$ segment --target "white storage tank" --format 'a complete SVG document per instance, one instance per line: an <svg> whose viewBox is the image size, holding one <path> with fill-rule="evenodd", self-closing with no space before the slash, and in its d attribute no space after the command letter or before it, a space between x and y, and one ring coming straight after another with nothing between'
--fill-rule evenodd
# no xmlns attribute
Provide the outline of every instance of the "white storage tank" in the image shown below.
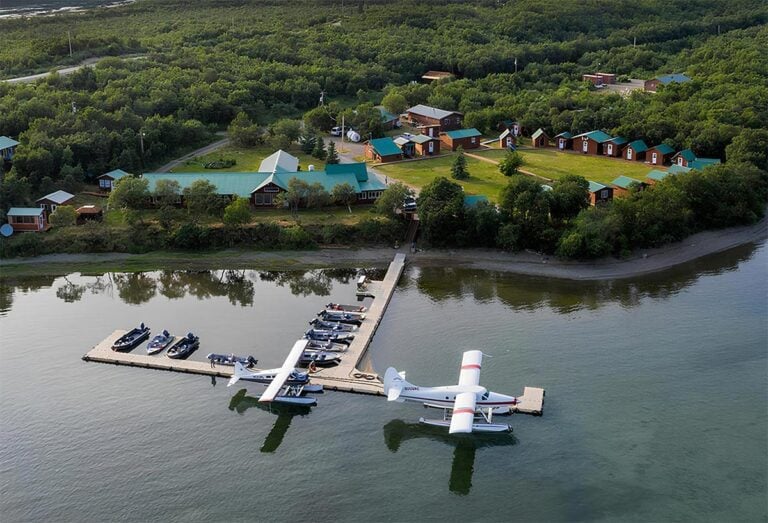
<svg viewBox="0 0 768 523"><path fill-rule="evenodd" d="M308 164L308 171L314 171L315 169L315 168L314 164L310 164L309 166Z"/></svg>
<svg viewBox="0 0 768 523"><path fill-rule="evenodd" d="M349 130L347 133L347 137L350 141L355 142L359 142L361 139L361 135L353 130Z"/></svg>

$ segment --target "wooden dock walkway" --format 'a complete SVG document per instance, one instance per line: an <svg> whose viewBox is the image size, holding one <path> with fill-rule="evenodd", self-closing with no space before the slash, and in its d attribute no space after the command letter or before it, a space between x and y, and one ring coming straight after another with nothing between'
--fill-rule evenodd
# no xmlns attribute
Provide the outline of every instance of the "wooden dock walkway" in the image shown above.
<svg viewBox="0 0 768 523"><path fill-rule="evenodd" d="M359 329L354 333L355 337L344 354L341 363L335 367L321 368L311 376L312 383L320 384L328 390L377 395L383 395L383 384L377 375L359 369L359 365L365 354L390 302L405 266L405 254L399 252L390 264L383 281L370 281L365 288L365 294L374 298ZM111 351L112 344L127 331L116 330L84 355L83 360L87 361L226 378L233 376L233 367L220 365L212 367L209 361L175 360L162 355L152 355ZM521 413L541 415L543 409L544 389L525 387L523 396L519 396L520 402L513 410Z"/></svg>

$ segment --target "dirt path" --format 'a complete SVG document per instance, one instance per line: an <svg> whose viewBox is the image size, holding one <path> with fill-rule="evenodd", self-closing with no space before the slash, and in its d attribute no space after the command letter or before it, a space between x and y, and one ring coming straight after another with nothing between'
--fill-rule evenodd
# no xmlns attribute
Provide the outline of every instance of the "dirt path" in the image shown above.
<svg viewBox="0 0 768 523"><path fill-rule="evenodd" d="M67 76L85 67L92 67L101 60L107 57L93 57L85 60L75 66L71 66L53 70L48 72L32 75L2 80L0 82L4 82L13 84L20 83L31 83L45 78L53 72L57 72L61 76ZM118 58L137 60L138 59L144 58L145 55L127 55L125 56L118 56Z"/></svg>
<svg viewBox="0 0 768 523"><path fill-rule="evenodd" d="M154 172L168 172L177 166L181 165L188 160L200 156L213 152L228 145L229 143L229 139L225 138L191 152L164 165Z"/></svg>
<svg viewBox="0 0 768 523"><path fill-rule="evenodd" d="M480 155L465 152L465 156L496 165L499 165L500 162ZM518 169L518 172L525 175L547 181L549 183L554 182L554 180L546 177L541 176L530 171L522 169Z"/></svg>
<svg viewBox="0 0 768 523"><path fill-rule="evenodd" d="M753 225L699 233L677 243L654 249L638 250L629 259L606 258L589 262L565 261L532 253L507 253L495 250L427 250L411 254L405 245L400 251L407 253L409 263L424 266L442 266L463 267L576 280L605 280L629 278L664 270L695 259L745 244L765 241L768 237L768 218ZM73 272L83 270L96 271L107 266L111 270L151 270L159 267L184 269L209 267L290 269L316 267L337 267L386 266L397 251L391 248L351 249L343 248L328 248L312 251L271 251L267 252L230 250L204 254L163 252L138 255L119 253L91 254L60 254L28 258L0 260L0 276L10 272L18 273Z"/></svg>

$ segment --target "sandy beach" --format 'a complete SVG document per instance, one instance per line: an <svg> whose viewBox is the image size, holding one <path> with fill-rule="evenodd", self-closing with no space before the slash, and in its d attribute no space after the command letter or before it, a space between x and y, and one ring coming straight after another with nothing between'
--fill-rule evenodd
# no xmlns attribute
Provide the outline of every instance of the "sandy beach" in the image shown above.
<svg viewBox="0 0 768 523"><path fill-rule="evenodd" d="M567 261L531 252L510 253L487 249L460 249L450 250L428 249L412 253L407 245L398 250L391 248L328 248L306 251L260 251L230 250L200 254L163 252L144 254L111 253L93 254L60 254L0 260L0 275L34 273L111 270L150 270L154 268L195 269L212 267L290 269L338 266L355 267L375 266L386 267L396 252L406 252L409 263L421 266L451 266L490 270L574 280L604 280L630 278L663 270L712 254L750 243L765 241L768 236L768 219L765 218L756 224L695 234L680 242L653 249L638 250L626 259L606 258L590 261Z"/></svg>

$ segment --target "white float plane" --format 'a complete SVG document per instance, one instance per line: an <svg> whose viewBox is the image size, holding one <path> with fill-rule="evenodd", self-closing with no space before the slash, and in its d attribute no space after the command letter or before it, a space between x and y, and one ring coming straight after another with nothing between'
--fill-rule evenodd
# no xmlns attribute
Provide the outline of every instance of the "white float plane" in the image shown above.
<svg viewBox="0 0 768 523"><path fill-rule="evenodd" d="M464 351L458 385L435 387L420 387L405 381L405 373L390 367L385 373L384 390L388 400L397 402L412 401L423 403L427 407L444 409L443 420L431 420L420 418L421 423L449 428L449 433L494 432L510 431L511 427L506 424L492 423L492 414L510 414L510 406L519 403L516 397L491 392L479 385L479 379L483 353L478 350Z"/></svg>
<svg viewBox="0 0 768 523"><path fill-rule="evenodd" d="M271 401L299 405L315 405L317 400L302 395L308 392L322 392L322 385L308 385L309 378L307 374L296 370L295 366L308 344L309 340L303 339L296 342L283 364L282 367L255 372L249 371L239 362L235 364L234 373L227 386L232 386L240 380L268 384L267 388L259 398L259 402L266 403Z"/></svg>

